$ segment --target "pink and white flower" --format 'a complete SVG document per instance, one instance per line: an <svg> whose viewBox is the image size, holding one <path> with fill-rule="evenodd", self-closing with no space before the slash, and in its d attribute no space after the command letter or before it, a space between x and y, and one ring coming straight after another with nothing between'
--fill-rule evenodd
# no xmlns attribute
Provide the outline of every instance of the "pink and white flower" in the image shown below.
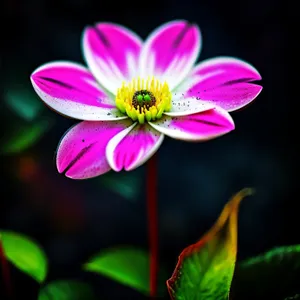
<svg viewBox="0 0 300 300"><path fill-rule="evenodd" d="M224 134L234 129L234 123L228 112L241 108L256 98L263 88L253 82L262 78L256 69L247 63L236 58L224 57L213 58L194 65L200 52L202 43L200 31L198 27L185 21L178 20L164 24L158 28L143 42L140 37L128 29L116 24L102 23L85 29L82 43L85 60L89 68L70 62L54 62L43 65L33 72L31 79L35 91L46 104L61 114L83 121L70 129L61 140L57 152L57 170L70 178L83 179L98 176L112 169L116 171L135 169L149 159L161 145L165 135L177 139L189 141L202 141L211 139Z"/></svg>

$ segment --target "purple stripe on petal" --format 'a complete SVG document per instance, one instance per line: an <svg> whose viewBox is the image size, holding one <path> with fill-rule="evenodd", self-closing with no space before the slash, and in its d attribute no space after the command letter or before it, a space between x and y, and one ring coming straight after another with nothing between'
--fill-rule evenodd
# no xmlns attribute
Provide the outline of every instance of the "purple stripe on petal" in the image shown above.
<svg viewBox="0 0 300 300"><path fill-rule="evenodd" d="M91 122L85 121L78 124L71 128L65 135L58 146L57 157L57 167L59 172L64 174L68 177L75 179L84 179L94 177L102 174L110 170L106 157L105 152L106 147L110 139L133 123L127 119L122 121L114 122Z"/></svg>
<svg viewBox="0 0 300 300"><path fill-rule="evenodd" d="M220 108L215 108L206 111L185 116L173 117L165 116L157 121L149 123L152 127L166 135L176 139L191 141L202 141L211 139L229 132L234 129L234 123L228 112Z"/></svg>
<svg viewBox="0 0 300 300"><path fill-rule="evenodd" d="M124 27L116 24L106 23L100 23L93 27L89 27L84 31L83 38L83 47L85 58L89 67L99 82L112 93L116 93L116 91L121 85L123 81L129 80L136 76L138 69L138 59L142 45L142 40L134 33Z"/></svg>
<svg viewBox="0 0 300 300"><path fill-rule="evenodd" d="M72 101L98 107L109 108L114 108L113 102L107 103L109 100L104 91L101 91L96 81L91 73L85 68L73 63L62 63L58 62L47 64L40 68L32 74L32 79L41 90L54 98L60 98L63 100L68 100L72 99Z"/></svg>
<svg viewBox="0 0 300 300"><path fill-rule="evenodd" d="M140 61L142 77L156 75L159 79L167 81L171 89L172 89L182 81L189 72L197 59L201 46L201 36L198 27L185 21L174 21L165 24L156 29L149 37L146 41L141 54Z"/></svg>
<svg viewBox="0 0 300 300"><path fill-rule="evenodd" d="M117 119L120 114L115 107L114 101L101 89L92 75L88 70L78 64L66 62L55 62L46 64L39 68L32 74L31 79L33 86L37 93L45 103L55 110L67 116L83 120L106 120Z"/></svg>
<svg viewBox="0 0 300 300"><path fill-rule="evenodd" d="M196 97L197 99L206 100L223 108L229 111L232 111L240 108L246 105L256 98L261 91L263 87L250 82L260 80L261 76L256 69L247 63L238 59L226 57L220 57L205 61L196 66L190 77L187 80L192 82L185 93L185 97Z"/></svg>
<svg viewBox="0 0 300 300"><path fill-rule="evenodd" d="M134 169L141 165L149 159L158 149L163 141L164 135L149 126L150 125L144 124L146 125L137 125L134 129L129 128L128 130L126 129L118 134L113 138L109 142L106 150L107 156L108 161L112 169L116 171L120 171L123 169L129 171Z"/></svg>

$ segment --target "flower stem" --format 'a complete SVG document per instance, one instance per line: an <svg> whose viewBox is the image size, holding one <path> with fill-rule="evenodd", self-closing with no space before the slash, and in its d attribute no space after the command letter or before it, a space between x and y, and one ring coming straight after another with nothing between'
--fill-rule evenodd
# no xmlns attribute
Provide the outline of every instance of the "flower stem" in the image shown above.
<svg viewBox="0 0 300 300"><path fill-rule="evenodd" d="M147 193L147 201L148 223L148 232L150 252L150 297L152 298L156 297L157 293L157 284L158 262L158 226L157 203L157 163L156 154L148 161L147 168L147 174L146 178L147 186L146 185Z"/></svg>
<svg viewBox="0 0 300 300"><path fill-rule="evenodd" d="M0 261L2 272L2 276L6 290L7 295L11 300L12 298L12 289L10 277L10 273L8 261L7 261L3 245L1 238L1 233L0 235Z"/></svg>

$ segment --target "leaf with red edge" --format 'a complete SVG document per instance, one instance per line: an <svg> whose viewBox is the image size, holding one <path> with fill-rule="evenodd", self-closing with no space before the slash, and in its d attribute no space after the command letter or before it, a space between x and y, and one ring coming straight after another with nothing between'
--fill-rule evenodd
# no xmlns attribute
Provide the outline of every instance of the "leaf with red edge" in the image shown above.
<svg viewBox="0 0 300 300"><path fill-rule="evenodd" d="M168 291L173 300L188 300L192 299L197 300L228 300L233 275L235 267L237 248L237 221L239 204L244 197L252 193L252 189L243 189L232 198L225 206L217 221L211 229L196 243L185 248L180 255L177 265L171 278L167 282Z"/></svg>

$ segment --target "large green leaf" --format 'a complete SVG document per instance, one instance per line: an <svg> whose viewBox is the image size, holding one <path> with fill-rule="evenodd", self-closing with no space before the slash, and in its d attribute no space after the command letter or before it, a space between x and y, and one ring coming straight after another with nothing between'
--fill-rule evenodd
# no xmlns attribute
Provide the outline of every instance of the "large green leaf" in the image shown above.
<svg viewBox="0 0 300 300"><path fill-rule="evenodd" d="M282 299L290 295L299 293L300 286L299 282L300 274L300 245L293 245L291 246L284 246L276 248L256 257L247 260L242 262L238 265L234 284L236 291L237 298L243 297L245 295L252 299L259 299L267 297L271 293L276 293L276 299Z"/></svg>
<svg viewBox="0 0 300 300"><path fill-rule="evenodd" d="M93 291L90 286L85 283L79 281L73 280L61 280L52 282L41 289L39 293L38 300L91 300L96 299L95 295Z"/></svg>
<svg viewBox="0 0 300 300"><path fill-rule="evenodd" d="M184 249L180 255L176 268L172 276L167 282L169 292L172 299L177 300L227 300L228 298L235 266L237 247L237 222L238 210L240 202L243 198L251 193L251 189L244 189L237 194L227 203L214 226L196 243Z"/></svg>
<svg viewBox="0 0 300 300"><path fill-rule="evenodd" d="M132 248L117 248L115 249L109 249L100 253L94 257L88 262L84 266L85 270L97 273L103 275L120 283L135 289L144 294L149 295L150 291L149 270L149 255L147 252L140 249ZM159 294L163 293L159 289Z"/></svg>
<svg viewBox="0 0 300 300"><path fill-rule="evenodd" d="M12 89L8 90L5 96L5 100L10 109L16 114L27 121L32 121L37 117L44 107L44 106L35 93L33 89L28 88L16 89L10 88Z"/></svg>
<svg viewBox="0 0 300 300"><path fill-rule="evenodd" d="M40 246L32 240L24 235L17 233L9 231L0 231L0 238L2 242L5 254L7 259L19 269L34 278L37 282L41 283L45 280L47 273L47 258Z"/></svg>
<svg viewBox="0 0 300 300"><path fill-rule="evenodd" d="M21 152L25 150L29 147L33 145L49 128L51 123L47 120L41 120L32 124L22 123L17 127L13 129L9 132L9 135L5 141L2 146L2 153L8 154L12 154Z"/></svg>
<svg viewBox="0 0 300 300"><path fill-rule="evenodd" d="M121 172L117 173L115 172L111 172L101 176L100 179L102 182L104 186L105 186L114 192L120 195L129 200L135 200L140 192L141 186L142 180L141 182L141 177L139 174L139 170L135 170L131 172Z"/></svg>
<svg viewBox="0 0 300 300"><path fill-rule="evenodd" d="M298 294L294 295L295 296L285 298L285 300L293 300L300 299L300 294Z"/></svg>

